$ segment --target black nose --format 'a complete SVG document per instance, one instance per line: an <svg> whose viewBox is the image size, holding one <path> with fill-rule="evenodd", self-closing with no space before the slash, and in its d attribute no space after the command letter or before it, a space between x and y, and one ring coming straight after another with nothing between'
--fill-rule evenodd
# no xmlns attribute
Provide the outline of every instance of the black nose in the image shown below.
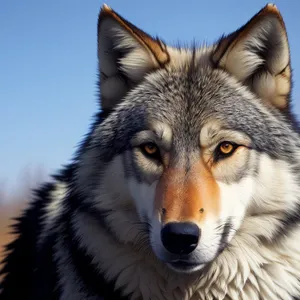
<svg viewBox="0 0 300 300"><path fill-rule="evenodd" d="M188 254L192 252L197 246L200 236L200 231L199 227L195 224L190 222L172 222L165 225L161 231L161 239L164 246L168 251L174 254Z"/></svg>

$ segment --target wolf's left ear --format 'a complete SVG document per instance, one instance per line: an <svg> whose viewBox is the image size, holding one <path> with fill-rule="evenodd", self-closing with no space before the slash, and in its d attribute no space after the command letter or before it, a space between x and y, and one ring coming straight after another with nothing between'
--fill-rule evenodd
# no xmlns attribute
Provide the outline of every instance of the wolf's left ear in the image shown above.
<svg viewBox="0 0 300 300"><path fill-rule="evenodd" d="M98 55L100 74L101 105L103 110L113 108L126 94L131 88L142 80L147 73L163 66L169 61L169 55L164 44L158 39L153 38L123 18L106 5L104 4L99 15L98 24Z"/></svg>
<svg viewBox="0 0 300 300"><path fill-rule="evenodd" d="M215 51L212 58L216 66L224 69L233 75L239 80L250 87L252 91L265 101L269 101L272 105L282 110L289 108L289 96L291 88L291 78L290 57L288 40L284 22L280 13L274 4L268 4L259 12L245 25L235 32L225 37L221 38Z"/></svg>

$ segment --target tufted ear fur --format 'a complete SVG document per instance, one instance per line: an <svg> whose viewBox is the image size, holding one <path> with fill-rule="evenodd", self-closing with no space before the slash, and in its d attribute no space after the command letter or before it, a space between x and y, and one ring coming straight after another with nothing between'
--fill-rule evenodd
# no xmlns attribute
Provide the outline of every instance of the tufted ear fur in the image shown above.
<svg viewBox="0 0 300 300"><path fill-rule="evenodd" d="M169 61L169 55L164 44L158 39L153 38L123 18L106 5L104 4L100 12L98 22L98 55L100 74L100 86L102 110L112 109L118 103L119 103L129 90L135 85L140 82L147 73L163 66Z"/></svg>
<svg viewBox="0 0 300 300"><path fill-rule="evenodd" d="M212 58L217 67L223 68L249 87L262 99L268 102L279 109L284 110L289 107L289 96L291 89L291 76L290 57L288 40L284 22L279 10L272 4L268 4L259 12L245 25L235 32L225 37L221 38L215 51Z"/></svg>

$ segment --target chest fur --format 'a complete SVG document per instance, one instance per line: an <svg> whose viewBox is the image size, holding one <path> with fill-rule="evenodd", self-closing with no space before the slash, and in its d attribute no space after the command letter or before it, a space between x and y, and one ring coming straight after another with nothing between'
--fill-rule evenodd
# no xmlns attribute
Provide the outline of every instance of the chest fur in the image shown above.
<svg viewBox="0 0 300 300"><path fill-rule="evenodd" d="M157 259L149 250L146 256L144 251L136 251L129 245L119 245L105 232L89 223L88 229L90 234L92 227L97 231L98 241L89 240L93 236L82 232L82 244L89 245L89 253L95 257L95 261L100 271L106 274L107 279L115 281L115 288L121 289L126 295L130 294L129 300L141 299L174 300L256 300L262 299L283 300L292 300L300 295L300 251L297 245L297 236L300 236L300 231L298 227L287 237L277 242L263 244L260 240L249 234L237 234L231 243L213 263L205 274L193 274L187 275L175 273ZM83 231L84 226L79 226ZM105 248L100 245L106 244ZM101 246L102 251L98 252Z"/></svg>

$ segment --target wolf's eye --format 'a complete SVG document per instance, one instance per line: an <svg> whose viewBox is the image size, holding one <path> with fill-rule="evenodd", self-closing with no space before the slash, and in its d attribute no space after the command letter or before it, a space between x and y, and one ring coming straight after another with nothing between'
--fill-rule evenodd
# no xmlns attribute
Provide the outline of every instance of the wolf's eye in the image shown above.
<svg viewBox="0 0 300 300"><path fill-rule="evenodd" d="M215 157L217 159L219 159L227 157L231 155L237 149L238 145L234 143L226 141L219 144L216 150Z"/></svg>
<svg viewBox="0 0 300 300"><path fill-rule="evenodd" d="M232 143L228 142L224 142L219 145L219 149L222 154L226 154L227 155L233 152L234 149L234 145Z"/></svg>
<svg viewBox="0 0 300 300"><path fill-rule="evenodd" d="M154 143L150 142L148 143L144 143L146 144L141 145L141 149L144 154L150 157L155 158L159 158L159 150L158 148Z"/></svg>

